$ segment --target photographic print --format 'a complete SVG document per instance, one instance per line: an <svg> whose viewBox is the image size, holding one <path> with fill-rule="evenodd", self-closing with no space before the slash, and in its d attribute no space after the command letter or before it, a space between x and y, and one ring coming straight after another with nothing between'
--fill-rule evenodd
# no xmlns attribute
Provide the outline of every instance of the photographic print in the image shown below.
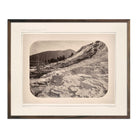
<svg viewBox="0 0 138 138"><path fill-rule="evenodd" d="M108 49L105 43L99 39L95 41L37 41L32 44L30 48L30 92L36 97L51 98L100 98L106 95L108 91Z"/></svg>
<svg viewBox="0 0 138 138"><path fill-rule="evenodd" d="M83 19L79 20L73 19L59 20L53 19L43 19L41 20L37 19L25 20L23 19L19 20L9 19L8 22L8 118L87 118L130 118L130 42L130 19L93 19L87 20Z"/></svg>

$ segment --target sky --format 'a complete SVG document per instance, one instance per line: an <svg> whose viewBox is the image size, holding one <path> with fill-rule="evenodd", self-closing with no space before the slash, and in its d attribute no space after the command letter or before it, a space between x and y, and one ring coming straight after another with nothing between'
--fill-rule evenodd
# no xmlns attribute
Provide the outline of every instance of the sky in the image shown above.
<svg viewBox="0 0 138 138"><path fill-rule="evenodd" d="M78 50L83 46L88 44L92 42L93 41L37 41L35 42L31 45L30 54L31 55L39 53L46 51L51 51L60 50L64 50L71 49L76 51Z"/></svg>

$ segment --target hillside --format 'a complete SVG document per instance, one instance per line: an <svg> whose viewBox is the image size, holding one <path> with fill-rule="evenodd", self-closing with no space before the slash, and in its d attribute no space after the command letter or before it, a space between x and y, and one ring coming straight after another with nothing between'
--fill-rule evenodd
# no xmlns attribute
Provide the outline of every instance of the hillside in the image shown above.
<svg viewBox="0 0 138 138"><path fill-rule="evenodd" d="M100 41L96 41L96 42L88 44L88 45L81 47L81 49L76 52L73 56L66 59L62 61L55 63L49 64L45 66L41 69L41 74L39 77L33 78L30 79L30 87L32 94L36 96L37 97L69 97L67 98L72 97L78 98L76 97L85 98L96 98L103 97L108 91L108 51L107 47L104 43ZM37 71L34 72L37 74Z"/></svg>
<svg viewBox="0 0 138 138"><path fill-rule="evenodd" d="M41 63L48 64L49 62L49 60L54 59L55 59L65 56L63 57L67 58L72 55L72 52L74 55L75 51L71 49L67 49L69 50L63 50L65 51L60 50L56 51L48 51L36 54L30 56L30 66L34 66L38 64L39 63L40 63L43 64Z"/></svg>

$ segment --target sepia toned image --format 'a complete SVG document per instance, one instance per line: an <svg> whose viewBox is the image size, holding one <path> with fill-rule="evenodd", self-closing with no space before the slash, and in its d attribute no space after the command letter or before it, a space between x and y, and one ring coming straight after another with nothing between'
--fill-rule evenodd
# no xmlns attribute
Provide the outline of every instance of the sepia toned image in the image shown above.
<svg viewBox="0 0 138 138"><path fill-rule="evenodd" d="M44 98L100 98L105 96L108 92L108 48L105 42L100 40L92 41L88 40L82 41L83 40L73 41L69 40L65 41L66 40L60 41L37 41L32 44L30 48L30 91L35 97Z"/></svg>
<svg viewBox="0 0 138 138"><path fill-rule="evenodd" d="M130 82L130 62L129 64L130 58L129 56L130 52L130 20L112 20L106 19L108 20L22 20L8 21L8 46L9 50L8 61L9 66L8 71L8 79L9 85L8 90L8 118L48 118L105 118L103 119L112 118L130 118L130 90L129 86Z"/></svg>

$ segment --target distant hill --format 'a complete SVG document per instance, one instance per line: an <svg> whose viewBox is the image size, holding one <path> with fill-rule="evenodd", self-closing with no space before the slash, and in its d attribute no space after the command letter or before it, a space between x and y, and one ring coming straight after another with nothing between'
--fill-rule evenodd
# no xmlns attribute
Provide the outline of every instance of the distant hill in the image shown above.
<svg viewBox="0 0 138 138"><path fill-rule="evenodd" d="M48 64L49 63L51 59L56 59L54 60L58 59L63 58L61 57L67 58L74 54L76 52L74 50L70 49L66 50L63 51L61 50L55 51L48 51L36 54L30 56L30 66L34 66L38 64L38 63L42 64L40 63Z"/></svg>

